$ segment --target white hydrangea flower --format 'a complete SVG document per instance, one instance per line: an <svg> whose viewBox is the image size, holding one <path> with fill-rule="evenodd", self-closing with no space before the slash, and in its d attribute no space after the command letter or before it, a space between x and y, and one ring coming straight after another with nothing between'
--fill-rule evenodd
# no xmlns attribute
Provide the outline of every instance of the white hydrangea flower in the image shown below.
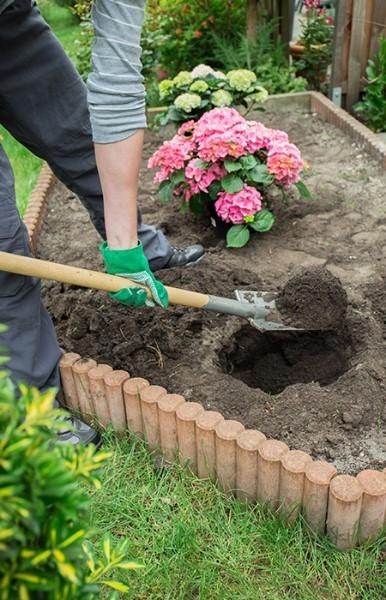
<svg viewBox="0 0 386 600"><path fill-rule="evenodd" d="M213 75L216 79L219 79L226 80L227 77L226 76L222 71L215 71L214 70Z"/></svg>
<svg viewBox="0 0 386 600"><path fill-rule="evenodd" d="M160 99L162 99L166 97L173 88L174 86L173 81L168 79L165 79L159 83L159 91Z"/></svg>
<svg viewBox="0 0 386 600"><path fill-rule="evenodd" d="M227 73L227 79L231 87L236 90L242 92L248 92L257 80L255 73L246 69L239 69L237 70L232 70Z"/></svg>
<svg viewBox="0 0 386 600"><path fill-rule="evenodd" d="M220 89L220 90L215 91L211 96L211 100L212 104L216 107L222 107L231 106L231 105L233 101L233 97L231 93L225 90Z"/></svg>
<svg viewBox="0 0 386 600"><path fill-rule="evenodd" d="M208 85L205 81L200 79L196 79L191 85L189 89L191 92L202 93L203 93L208 90L209 86Z"/></svg>
<svg viewBox="0 0 386 600"><path fill-rule="evenodd" d="M188 86L192 83L193 79L191 73L187 71L181 71L175 76L173 80L173 84L178 88L186 86Z"/></svg>
<svg viewBox="0 0 386 600"><path fill-rule="evenodd" d="M269 95L267 90L263 87L259 86L257 86L252 94L249 94L248 97L249 98L255 102L265 102Z"/></svg>
<svg viewBox="0 0 386 600"><path fill-rule="evenodd" d="M185 93L180 95L176 98L174 102L174 106L179 110L189 113L193 110L201 105L201 98L198 94L192 93Z"/></svg>
<svg viewBox="0 0 386 600"><path fill-rule="evenodd" d="M193 79L197 79L204 78L208 75L214 73L214 71L210 66L203 64L199 64L191 71L191 75Z"/></svg>

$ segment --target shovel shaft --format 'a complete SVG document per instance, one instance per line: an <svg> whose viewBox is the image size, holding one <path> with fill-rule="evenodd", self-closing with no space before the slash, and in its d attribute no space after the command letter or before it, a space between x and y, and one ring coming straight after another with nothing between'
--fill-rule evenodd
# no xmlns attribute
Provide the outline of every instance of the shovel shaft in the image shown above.
<svg viewBox="0 0 386 600"><path fill-rule="evenodd" d="M120 289L140 285L128 279L90 270L8 253L0 252L0 270L26 276L31 276L43 279L52 280L72 285L101 290L108 292L116 292ZM263 318L263 315L256 315L256 308L249 304L230 299L213 296L172 287L167 287L170 304L209 310L219 313L235 315L247 318L254 317Z"/></svg>
<svg viewBox="0 0 386 600"><path fill-rule="evenodd" d="M4 252L0 252L0 271L4 271L26 276L36 277L42 279L52 280L72 285L101 290L108 292L116 292L123 288L132 287L144 287L151 297L150 291L145 287L128 279L100 272L51 262ZM208 295L172 287L167 287L170 304L177 304L189 307L202 308L208 303L209 299Z"/></svg>

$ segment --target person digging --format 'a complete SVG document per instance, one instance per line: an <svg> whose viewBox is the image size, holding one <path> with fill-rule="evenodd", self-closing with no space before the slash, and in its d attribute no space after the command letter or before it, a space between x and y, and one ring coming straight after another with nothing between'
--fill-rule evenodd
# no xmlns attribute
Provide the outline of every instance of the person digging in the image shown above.
<svg viewBox="0 0 386 600"><path fill-rule="evenodd" d="M104 241L100 248L107 273L127 276L151 289L153 303L167 308L168 298L165 286L152 275L157 270L194 264L204 256L204 248L198 244L180 250L171 246L161 231L143 223L137 208L138 180L145 126L145 93L141 71L140 36L146 0L111 2L107 0L94 0L93 21L96 33L93 51L93 69L86 88L61 46L41 16L35 2L30 0L0 0L0 122L17 140L48 163L55 174L70 190L77 194L88 211L94 225ZM41 301L39 279L0 272L0 323L7 325L7 331L1 335L0 344L7 348L10 358L8 365L13 382L23 382L42 390L60 385L58 364L62 354L51 319ZM16 208L13 172L5 152L0 145L0 251L30 256L28 234ZM58 441L69 443L99 443L99 435L94 429L77 419L69 419ZM145 291L139 288L127 288L114 295L115 299L129 306L138 307L149 303Z"/></svg>

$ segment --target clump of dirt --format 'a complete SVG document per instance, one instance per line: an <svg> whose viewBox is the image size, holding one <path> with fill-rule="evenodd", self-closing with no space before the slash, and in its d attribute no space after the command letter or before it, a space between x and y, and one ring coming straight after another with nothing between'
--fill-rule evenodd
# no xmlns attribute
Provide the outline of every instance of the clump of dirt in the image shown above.
<svg viewBox="0 0 386 600"><path fill-rule="evenodd" d="M324 267L316 267L301 270L288 280L278 297L276 304L284 323L293 326L304 329L334 330L340 328L344 320L346 314L348 301L346 292L343 288L340 280Z"/></svg>

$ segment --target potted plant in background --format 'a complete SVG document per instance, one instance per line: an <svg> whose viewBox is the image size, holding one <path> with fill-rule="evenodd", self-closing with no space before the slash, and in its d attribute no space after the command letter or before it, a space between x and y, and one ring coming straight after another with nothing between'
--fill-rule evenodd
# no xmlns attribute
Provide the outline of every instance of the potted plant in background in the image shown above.
<svg viewBox="0 0 386 600"><path fill-rule="evenodd" d="M312 89L321 90L326 82L328 68L331 62L334 25L333 19L321 5L321 0L304 0L306 11L305 16L301 21L301 36L298 41L290 43L290 53L295 63L297 75L306 78Z"/></svg>

